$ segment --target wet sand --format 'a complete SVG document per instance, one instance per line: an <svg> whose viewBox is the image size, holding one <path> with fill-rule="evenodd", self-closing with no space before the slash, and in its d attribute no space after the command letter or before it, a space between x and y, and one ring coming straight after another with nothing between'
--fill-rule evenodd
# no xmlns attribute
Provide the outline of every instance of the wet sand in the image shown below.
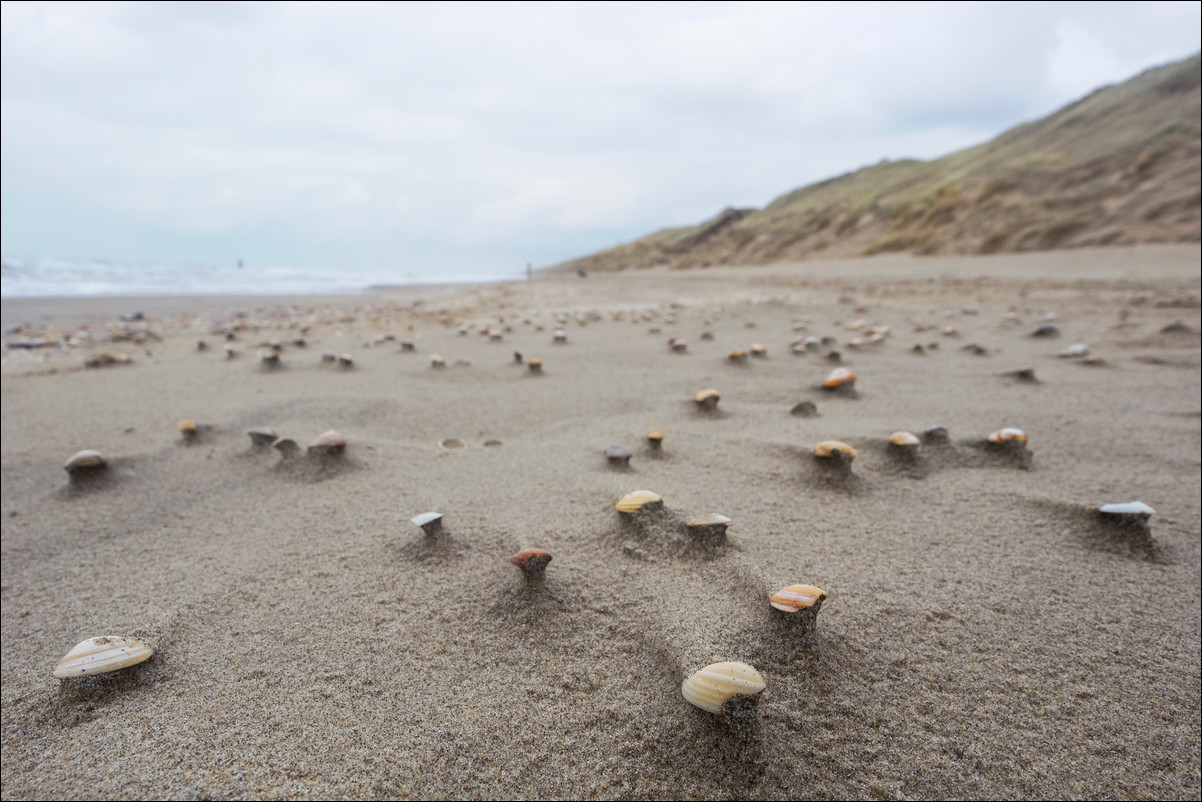
<svg viewBox="0 0 1202 802"><path fill-rule="evenodd" d="M6 342L59 341L60 347L6 350L2 367L2 797L821 798L1198 798L1201 774L1200 251L1196 244L957 259L884 258L745 268L538 276L531 282L459 288L387 288L336 298L3 300ZM684 702L679 685L693 670L726 659L753 664L768 684L754 709L714 716ZM151 660L120 672L70 681L51 677L56 661L80 640L102 634L137 637L156 651ZM252 445L244 430L263 424L303 445L330 428L349 440L342 459L290 461ZM828 592L812 632L768 606L768 593L801 582ZM1098 505L1139 499L1156 509L1143 539L1098 517ZM112 462L103 482L72 487L62 463L81 448L99 448ZM891 433L939 425L950 435L905 459L886 445ZM723 545L695 543L685 522L711 511L733 518ZM506 558L530 546L553 552L543 582L530 584ZM623 517L614 503L637 488L663 495L662 512ZM848 470L832 469L812 454L822 440L842 440L858 451ZM824 391L832 351L858 375L854 394ZM1029 438L1020 450L990 446L988 434L1018 426ZM444 532L428 537L409 518L430 510L444 513ZM212 427L189 446L176 430L182 418ZM704 413L691 399L706 387L721 391L718 409ZM280 342L282 368L266 370L256 354ZM129 364L83 368L101 352L129 355ZM758 342L768 355L732 363L727 354ZM633 453L628 467L605 459L611 443ZM1102 360L1057 356L1078 341ZM322 362L323 353L351 355L351 370ZM667 433L659 453L644 440L652 426ZM809 335L833 338L811 350L790 344ZM1029 336L1042 323L1058 327L1058 337ZM541 376L514 359L542 359ZM808 399L817 415L789 414Z"/></svg>

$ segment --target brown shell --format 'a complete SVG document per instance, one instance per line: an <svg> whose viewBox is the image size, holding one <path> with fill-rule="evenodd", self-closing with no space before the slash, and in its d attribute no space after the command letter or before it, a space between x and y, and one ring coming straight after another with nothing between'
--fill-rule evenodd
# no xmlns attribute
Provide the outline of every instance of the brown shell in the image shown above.
<svg viewBox="0 0 1202 802"><path fill-rule="evenodd" d="M542 572L553 558L551 552L536 548L528 548L508 558L510 563L526 572Z"/></svg>

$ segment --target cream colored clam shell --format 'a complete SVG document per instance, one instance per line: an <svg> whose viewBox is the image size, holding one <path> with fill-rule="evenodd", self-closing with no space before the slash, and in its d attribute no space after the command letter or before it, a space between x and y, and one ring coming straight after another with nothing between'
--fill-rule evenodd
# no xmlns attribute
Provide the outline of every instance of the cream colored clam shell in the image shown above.
<svg viewBox="0 0 1202 802"><path fill-rule="evenodd" d="M906 431L899 431L890 436L890 443L895 446L901 447L912 446L916 446L920 445L920 441L918 437L911 433Z"/></svg>
<svg viewBox="0 0 1202 802"><path fill-rule="evenodd" d="M107 635L86 640L78 644L61 659L53 672L53 676L64 679L74 677L94 675L114 671L137 664L149 659L154 654L151 649L136 639Z"/></svg>
<svg viewBox="0 0 1202 802"><path fill-rule="evenodd" d="M1027 435L1023 430L1011 427L1005 427L990 434L987 439L991 442L996 443L1003 443L1013 441L1023 443L1027 443Z"/></svg>
<svg viewBox="0 0 1202 802"><path fill-rule="evenodd" d="M730 661L712 664L693 673L682 684L682 695L690 704L712 713L718 714L729 699L736 695L753 696L763 691L767 687L764 679L755 668L745 663Z"/></svg>
<svg viewBox="0 0 1202 802"><path fill-rule="evenodd" d="M641 510L644 506L662 504L663 499L660 495L648 490L639 490L628 494L621 499L615 506L618 511L626 513L632 513Z"/></svg>
<svg viewBox="0 0 1202 802"><path fill-rule="evenodd" d="M1100 507L1099 511L1106 514L1117 515L1150 515L1155 514L1155 510L1148 505L1140 501L1133 501L1131 502L1106 504Z"/></svg>

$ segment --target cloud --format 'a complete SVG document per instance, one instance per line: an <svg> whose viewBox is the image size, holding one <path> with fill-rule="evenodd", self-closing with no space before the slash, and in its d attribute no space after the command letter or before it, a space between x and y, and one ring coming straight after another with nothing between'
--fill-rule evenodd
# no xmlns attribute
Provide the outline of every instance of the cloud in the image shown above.
<svg viewBox="0 0 1202 802"><path fill-rule="evenodd" d="M931 157L984 140L1021 120L1039 116L1101 84L1199 49L1198 4L893 4L889 3L729 4L71 4L5 3L2 8L2 227L6 254L66 256L64 244L127 249L112 257L205 260L252 246L293 264L392 259L397 252L418 253L451 269L521 260L532 251L557 261L667 225L695 222L728 205L763 205L783 191L888 157Z"/></svg>

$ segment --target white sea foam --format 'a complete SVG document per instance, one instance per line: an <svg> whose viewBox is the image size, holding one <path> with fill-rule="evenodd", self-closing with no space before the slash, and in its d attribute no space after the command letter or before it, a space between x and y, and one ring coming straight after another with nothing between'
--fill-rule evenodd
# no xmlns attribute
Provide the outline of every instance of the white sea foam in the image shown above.
<svg viewBox="0 0 1202 802"><path fill-rule="evenodd" d="M145 263L102 260L72 261L43 258L23 259L4 257L0 262L3 297L202 295L325 294L356 292L372 286L405 284L490 282L518 276L476 276L437 274L409 269L307 268L284 266Z"/></svg>

